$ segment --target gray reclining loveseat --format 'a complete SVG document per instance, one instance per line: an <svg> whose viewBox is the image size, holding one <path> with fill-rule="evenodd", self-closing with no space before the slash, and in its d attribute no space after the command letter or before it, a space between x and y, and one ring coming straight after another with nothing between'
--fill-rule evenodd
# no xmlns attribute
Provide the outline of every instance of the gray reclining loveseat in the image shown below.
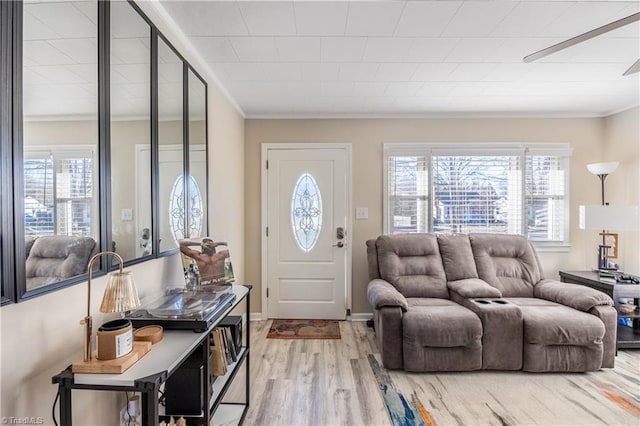
<svg viewBox="0 0 640 426"><path fill-rule="evenodd" d="M367 242L369 276L368 299L374 310L374 326L383 363L386 368L417 372L434 371L463 371L483 369L502 370L521 370L535 372L562 371L583 372L614 366L617 315L610 296L586 287L545 279L536 252L528 240L521 236L497 234L464 234L444 235L422 234L385 235Z"/></svg>

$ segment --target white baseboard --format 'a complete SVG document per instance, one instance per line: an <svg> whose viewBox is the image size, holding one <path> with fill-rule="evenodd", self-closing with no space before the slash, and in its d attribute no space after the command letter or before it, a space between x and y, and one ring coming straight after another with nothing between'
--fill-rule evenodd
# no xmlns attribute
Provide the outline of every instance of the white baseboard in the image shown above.
<svg viewBox="0 0 640 426"><path fill-rule="evenodd" d="M348 320L353 321L365 321L369 320L373 318L373 314L371 313L352 313ZM252 312L250 315L250 321L259 321L263 320L262 313L260 312Z"/></svg>
<svg viewBox="0 0 640 426"><path fill-rule="evenodd" d="M369 320L373 318L373 314L371 313L352 313L350 317L351 322L352 321L365 321Z"/></svg>

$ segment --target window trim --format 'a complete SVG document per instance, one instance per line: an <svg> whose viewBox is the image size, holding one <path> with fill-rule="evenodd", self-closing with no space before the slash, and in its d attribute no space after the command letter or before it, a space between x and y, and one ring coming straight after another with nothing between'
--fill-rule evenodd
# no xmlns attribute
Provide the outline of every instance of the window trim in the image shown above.
<svg viewBox="0 0 640 426"><path fill-rule="evenodd" d="M526 235L527 229L526 206L528 198L526 194L526 156L554 156L562 158L564 174L564 222L563 241L542 241L530 240L539 252L568 252L570 245L570 208L571 204L570 195L570 160L573 150L568 143L487 143L483 142L473 143L420 143L393 142L383 144L382 166L383 170L383 234L389 234L391 228L389 207L389 172L388 163L390 157L413 156L421 156L426 158L426 163L429 171L428 178L429 192L426 197L429 201L428 205L427 220L428 232L433 232L432 191L432 155L519 155L521 160L522 194L520 201L522 208L522 235Z"/></svg>

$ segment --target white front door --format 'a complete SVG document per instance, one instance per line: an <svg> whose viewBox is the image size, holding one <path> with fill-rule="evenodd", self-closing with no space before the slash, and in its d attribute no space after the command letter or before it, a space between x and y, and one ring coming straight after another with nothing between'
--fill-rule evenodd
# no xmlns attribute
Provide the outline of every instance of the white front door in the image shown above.
<svg viewBox="0 0 640 426"><path fill-rule="evenodd" d="M297 149L280 147L266 147L266 185L262 186L266 193L266 220L264 261L267 269L263 272L268 318L299 319L345 319L347 306L347 288L349 265L348 228L350 151L348 146L331 147L327 144L322 147Z"/></svg>

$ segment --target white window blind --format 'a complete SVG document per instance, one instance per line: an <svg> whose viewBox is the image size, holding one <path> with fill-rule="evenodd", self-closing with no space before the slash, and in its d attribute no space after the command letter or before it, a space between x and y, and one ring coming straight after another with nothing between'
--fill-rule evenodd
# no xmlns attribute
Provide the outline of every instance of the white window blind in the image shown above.
<svg viewBox="0 0 640 426"><path fill-rule="evenodd" d="M517 233L521 230L522 208L520 157L516 156L432 156L433 181L433 232L484 232Z"/></svg>
<svg viewBox="0 0 640 426"><path fill-rule="evenodd" d="M53 151L26 150L24 164L25 185L24 190L25 234L30 236L59 235L94 236L93 222L95 219L92 213L94 202L93 190L95 177L94 172L93 150L69 150L62 149Z"/></svg>
<svg viewBox="0 0 640 426"><path fill-rule="evenodd" d="M565 162L563 158L555 155L528 155L526 159L526 187L527 235L529 239L536 241L543 241L562 242L565 238L566 219L565 186L566 179L565 170Z"/></svg>
<svg viewBox="0 0 640 426"><path fill-rule="evenodd" d="M489 232L525 235L534 242L544 244L566 245L568 241L568 159L572 151L565 144L546 144L486 146L453 144L442 145L430 144L385 144L385 233L418 232L456 233Z"/></svg>
<svg viewBox="0 0 640 426"><path fill-rule="evenodd" d="M388 191L389 197L389 208L390 228L395 232L427 232L428 226L427 219L428 199L427 158L423 156L398 156L389 159L387 175L389 179Z"/></svg>

